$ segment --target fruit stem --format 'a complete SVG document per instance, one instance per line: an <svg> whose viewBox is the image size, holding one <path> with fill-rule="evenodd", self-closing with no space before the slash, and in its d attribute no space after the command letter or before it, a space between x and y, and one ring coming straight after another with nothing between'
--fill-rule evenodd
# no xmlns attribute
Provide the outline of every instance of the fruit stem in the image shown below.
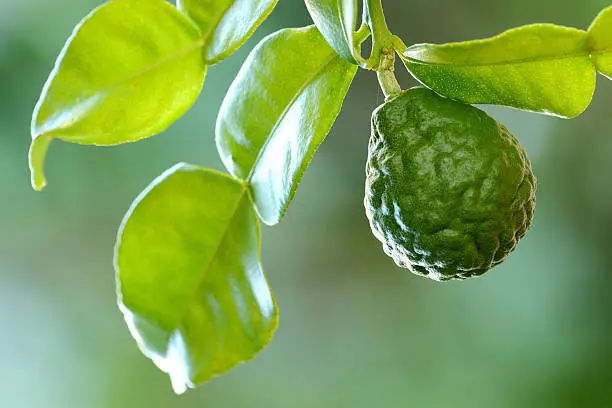
<svg viewBox="0 0 612 408"><path fill-rule="evenodd" d="M378 80L382 90L386 98L396 95L402 91L400 86L394 74L395 52L395 46L397 43L397 37L392 34L387 25L382 6L382 0L364 0L364 7L363 20L370 28L372 35L372 51L368 60L368 68L377 71Z"/></svg>
<svg viewBox="0 0 612 408"><path fill-rule="evenodd" d="M402 92L402 90L395 76L394 72L395 54L393 50L383 49L383 54L377 74L378 81L386 99L388 99Z"/></svg>

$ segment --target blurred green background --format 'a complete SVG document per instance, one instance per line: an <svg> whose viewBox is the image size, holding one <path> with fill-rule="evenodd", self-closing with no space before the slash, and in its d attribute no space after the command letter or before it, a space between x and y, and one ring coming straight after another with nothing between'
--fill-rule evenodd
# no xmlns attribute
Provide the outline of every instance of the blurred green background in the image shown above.
<svg viewBox="0 0 612 408"><path fill-rule="evenodd" d="M215 116L225 92L247 53L261 37L281 27L311 24L302 0L281 0L275 12L240 51L218 67L210 68L201 98L188 114L163 134L136 144L112 148L95 148L54 142L47 163L49 186L40 194L30 188L27 161L30 114L61 46L76 24L99 0L0 0L0 408L31 408L213 407L217 408L504 407L612 407L612 182L612 82L600 77L592 106L580 117L570 121L501 108L486 108L518 136L530 155L538 181L538 205L533 228L508 261L480 279L439 284L397 269L371 234L363 210L364 168L371 110L384 100L373 74L360 71L336 125L310 167L285 221L278 228L264 228L263 260L281 310L281 325L271 345L251 362L183 396L174 396L167 377L137 351L115 304L112 252L117 226L133 198L161 171L181 160L221 169L213 138ZM584 28L610 0L557 0L500 2L485 0L384 0L390 28L408 43L457 41L489 36L511 27L532 22L548 22ZM403 72L399 77L405 88L413 83Z"/></svg>

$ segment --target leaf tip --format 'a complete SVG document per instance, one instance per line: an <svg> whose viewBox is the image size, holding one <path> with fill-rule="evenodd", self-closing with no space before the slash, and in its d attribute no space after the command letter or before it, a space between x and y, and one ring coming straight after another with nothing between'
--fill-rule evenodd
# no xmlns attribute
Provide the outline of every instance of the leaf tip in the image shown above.
<svg viewBox="0 0 612 408"><path fill-rule="evenodd" d="M174 380L171 376L172 386L173 390L176 395L181 395L185 393L187 389L187 387L184 383L180 383L175 381Z"/></svg>
<svg viewBox="0 0 612 408"><path fill-rule="evenodd" d="M118 285L118 305L119 309L123 315L127 326L142 353L147 357L162 371L168 374L170 378L173 391L178 395L185 393L188 388L194 388L195 386L191 378L190 365L188 357L188 346L179 331L172 332L168 332L146 318L131 310L123 301L121 291Z"/></svg>
<svg viewBox="0 0 612 408"><path fill-rule="evenodd" d="M29 166L31 174L31 183L34 190L41 191L46 186L47 182L44 173L44 164L45 158L51 139L49 136L40 136L38 137L34 137L31 144L29 152Z"/></svg>

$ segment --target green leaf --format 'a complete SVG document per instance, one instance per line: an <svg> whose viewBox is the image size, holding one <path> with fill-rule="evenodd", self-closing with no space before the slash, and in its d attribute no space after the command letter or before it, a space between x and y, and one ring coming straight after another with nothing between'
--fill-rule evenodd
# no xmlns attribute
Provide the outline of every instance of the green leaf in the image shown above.
<svg viewBox="0 0 612 408"><path fill-rule="evenodd" d="M232 175L249 183L258 212L264 222L271 225L280 221L293 197L298 184L315 151L330 130L341 108L344 98L358 68L340 57L326 42L315 26L300 29L285 29L267 37L254 49L245 62L230 88L223 103L217 120L216 135L217 146L223 162Z"/></svg>
<svg viewBox="0 0 612 408"><path fill-rule="evenodd" d="M306 5L315 24L329 44L338 54L351 63L357 64L357 57L355 52L354 39L354 32L357 16L357 7L356 0L305 0Z"/></svg>
<svg viewBox="0 0 612 408"><path fill-rule="evenodd" d="M588 31L587 49L590 51L592 60L597 70L607 77L612 79L612 5L603 10L596 18Z"/></svg>
<svg viewBox="0 0 612 408"><path fill-rule="evenodd" d="M226 175L187 164L178 164L161 175L135 200L124 219L119 232L115 255L120 308L130 329L140 348L159 368L169 374L176 392L181 393L212 378L251 358L269 342L277 325L278 314L274 298L265 279L259 257L260 243L259 224L245 185Z"/></svg>
<svg viewBox="0 0 612 408"><path fill-rule="evenodd" d="M79 24L63 49L47 82L33 114L31 129L33 141L30 153L30 164L33 175L32 183L35 189L40 189L45 185L43 163L49 141L54 138L76 143L96 145L112 145L139 140L161 132L182 115L193 103L201 90L206 70L201 54L202 39L199 30L189 19L170 4L162 0L116 0L108 2L96 9Z"/></svg>
<svg viewBox="0 0 612 408"><path fill-rule="evenodd" d="M438 45L434 44L421 44L410 47L400 53L407 68L420 82L444 96L470 103L506 105L515 108L564 117L575 117L584 111L590 103L594 91L596 73L585 47L587 33L581 30L548 24L534 24L509 30L497 36L487 39Z"/></svg>
<svg viewBox="0 0 612 408"><path fill-rule="evenodd" d="M177 0L177 7L196 22L205 36L204 57L208 64L216 63L227 57L239 48L253 33L256 29L268 16L279 0Z"/></svg>

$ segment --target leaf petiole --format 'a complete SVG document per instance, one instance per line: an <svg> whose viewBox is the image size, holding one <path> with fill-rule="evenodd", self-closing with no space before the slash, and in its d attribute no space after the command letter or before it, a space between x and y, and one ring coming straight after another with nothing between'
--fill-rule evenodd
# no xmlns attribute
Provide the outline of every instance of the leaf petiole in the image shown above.
<svg viewBox="0 0 612 408"><path fill-rule="evenodd" d="M364 41L370 36L370 29L368 25L363 22L360 27L354 34L354 45L353 43L354 51L354 56L358 63L359 67L365 69L369 69L369 64L368 59L363 58L361 55L361 46Z"/></svg>

